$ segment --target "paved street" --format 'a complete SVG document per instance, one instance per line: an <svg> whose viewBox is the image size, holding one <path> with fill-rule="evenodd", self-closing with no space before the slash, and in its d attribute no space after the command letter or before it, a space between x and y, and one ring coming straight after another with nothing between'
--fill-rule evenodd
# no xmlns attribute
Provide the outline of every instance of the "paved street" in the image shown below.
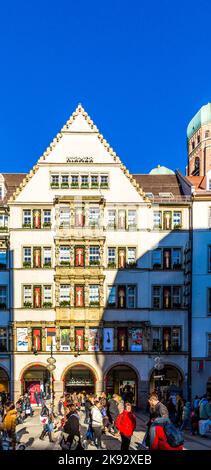
<svg viewBox="0 0 211 470"><path fill-rule="evenodd" d="M48 437L46 436L44 441L38 440L42 429L39 418L40 410L36 409L33 418L29 418L21 425L17 425L17 431L20 438L20 442L26 444L26 450L61 450L58 441L60 432L54 433L53 437L55 441L54 443L50 443ZM185 437L185 448L188 450L211 450L211 439L193 436L186 432ZM142 441L145 431L145 427L144 423L147 417L141 413L136 413L137 421L137 427L131 441L131 450L136 450L138 443ZM120 439L112 437L109 433L108 435L103 436L103 443L107 450L120 450ZM84 418L83 412L81 413L81 419L82 433L86 433L87 426L83 424ZM95 450L94 446L89 445L88 450Z"/></svg>

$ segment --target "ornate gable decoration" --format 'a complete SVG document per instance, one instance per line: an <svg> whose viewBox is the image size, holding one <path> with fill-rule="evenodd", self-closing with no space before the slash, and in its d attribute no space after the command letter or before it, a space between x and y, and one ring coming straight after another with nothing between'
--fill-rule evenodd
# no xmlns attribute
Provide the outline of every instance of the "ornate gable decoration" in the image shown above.
<svg viewBox="0 0 211 470"><path fill-rule="evenodd" d="M145 194L133 176L129 172L125 165L124 166L120 159L104 137L100 132L88 114L84 109L80 103L69 119L47 148L39 159L37 163L26 176L23 180L21 184L16 188L16 190L10 198L8 202L13 202L36 172L39 168L39 163L43 162L56 146L61 139L64 133L70 131L70 128L73 123L78 115L82 115L89 126L91 128L92 132L96 133L98 138L105 148L113 158L114 162L119 163L122 170L136 190L143 198L145 201L150 202L150 201Z"/></svg>

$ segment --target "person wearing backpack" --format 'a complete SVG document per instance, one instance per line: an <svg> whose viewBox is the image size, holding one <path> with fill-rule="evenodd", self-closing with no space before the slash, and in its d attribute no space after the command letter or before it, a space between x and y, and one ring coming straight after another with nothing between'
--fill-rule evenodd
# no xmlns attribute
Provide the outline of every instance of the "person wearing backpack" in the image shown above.
<svg viewBox="0 0 211 470"><path fill-rule="evenodd" d="M185 450L183 446L184 442L183 434L174 426L168 418L156 418L151 425L149 433L149 450L163 450L178 451Z"/></svg>
<svg viewBox="0 0 211 470"><path fill-rule="evenodd" d="M125 405L125 409L118 416L116 422L116 426L120 433L122 442L121 447L121 451L128 451L130 444L131 438L136 427L136 420L135 416L132 411L132 407L131 403L127 402Z"/></svg>

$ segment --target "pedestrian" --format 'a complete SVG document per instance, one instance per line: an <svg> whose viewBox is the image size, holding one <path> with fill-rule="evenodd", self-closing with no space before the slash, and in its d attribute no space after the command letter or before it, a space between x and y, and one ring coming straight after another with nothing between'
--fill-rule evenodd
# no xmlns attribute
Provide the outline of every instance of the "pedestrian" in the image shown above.
<svg viewBox="0 0 211 470"><path fill-rule="evenodd" d="M184 399L183 403L182 418L182 423L180 427L180 431L182 431L184 429L189 428L190 430L191 424L191 403L187 401L187 403Z"/></svg>
<svg viewBox="0 0 211 470"><path fill-rule="evenodd" d="M116 420L119 414L118 403L119 405L119 397L117 394L113 394L113 398L108 401L108 414L110 421L110 432L113 427L114 435L114 437L118 437L119 435L118 431L116 427Z"/></svg>
<svg viewBox="0 0 211 470"><path fill-rule="evenodd" d="M175 424L176 420L176 407L173 402L171 397L169 397L169 399L167 403L167 407L169 415L169 420L170 418L171 422Z"/></svg>
<svg viewBox="0 0 211 470"><path fill-rule="evenodd" d="M39 391L36 389L34 393L35 400L38 407L39 407Z"/></svg>
<svg viewBox="0 0 211 470"><path fill-rule="evenodd" d="M179 450L179 451L183 450L183 446L184 440L182 433L171 423L169 418L156 418L151 424L149 432L149 449L152 450L171 450L171 451L175 450Z"/></svg>
<svg viewBox="0 0 211 470"><path fill-rule="evenodd" d="M128 451L130 444L131 438L136 427L136 420L135 416L132 411L132 407L131 403L127 402L126 401L125 408L118 416L116 422L116 426L120 433L122 442L121 445L121 451L125 451L124 452Z"/></svg>
<svg viewBox="0 0 211 470"><path fill-rule="evenodd" d="M99 400L95 398L94 405L91 410L91 425L93 430L94 436L95 446L96 444L97 449L104 449L104 447L101 442L103 425L103 417L101 411L101 405Z"/></svg>
<svg viewBox="0 0 211 470"><path fill-rule="evenodd" d="M92 401L92 397L90 395L86 395L85 404L85 418L84 422L85 424L89 424L90 423L91 409L93 405Z"/></svg>
<svg viewBox="0 0 211 470"><path fill-rule="evenodd" d="M8 438L11 442L12 449L15 450L16 446L16 426L17 412L15 408L15 406L13 402L6 402L5 407L5 413L2 420L2 423L0 423L0 431L3 431L3 433L7 434Z"/></svg>
<svg viewBox="0 0 211 470"><path fill-rule="evenodd" d="M176 424L177 426L181 426L182 422L182 417L183 405L183 401L181 396L179 395L177 395L176 398Z"/></svg>
<svg viewBox="0 0 211 470"><path fill-rule="evenodd" d="M147 424L147 429L144 438L143 443L148 447L149 447L150 429L151 425L156 418L169 418L169 415L167 407L162 403L159 400L158 395L156 392L152 392L150 395L148 400L149 404L149 419L146 424Z"/></svg>
<svg viewBox="0 0 211 470"><path fill-rule="evenodd" d="M63 396L61 396L58 403L58 412L59 416L63 416L64 414L63 410L64 411Z"/></svg>
<svg viewBox="0 0 211 470"><path fill-rule="evenodd" d="M68 443L69 449L70 450L71 450L71 446L73 446L75 440L75 446L76 446L73 450L82 448L80 438L79 416L75 404L69 404L67 407L66 423L65 424L63 430L68 436L66 442Z"/></svg>

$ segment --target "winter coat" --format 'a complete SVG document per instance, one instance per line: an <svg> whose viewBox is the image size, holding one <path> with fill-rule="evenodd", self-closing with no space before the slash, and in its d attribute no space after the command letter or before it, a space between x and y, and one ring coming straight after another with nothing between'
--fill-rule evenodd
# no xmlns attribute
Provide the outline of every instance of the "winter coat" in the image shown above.
<svg viewBox="0 0 211 470"><path fill-rule="evenodd" d="M211 415L211 404L206 400L204 400L200 402L199 409L199 413L200 419L205 420L207 420Z"/></svg>
<svg viewBox="0 0 211 470"><path fill-rule="evenodd" d="M109 415L111 418L111 419L115 421L117 417L119 414L118 404L114 399L110 399L108 402L108 409Z"/></svg>
<svg viewBox="0 0 211 470"><path fill-rule="evenodd" d="M116 424L116 426L120 433L127 437L131 437L136 427L136 419L133 413L125 410L117 417Z"/></svg>
<svg viewBox="0 0 211 470"><path fill-rule="evenodd" d="M100 410L97 406L93 406L91 410L91 421L92 427L102 427L103 425L103 418L102 414Z"/></svg>
<svg viewBox="0 0 211 470"><path fill-rule="evenodd" d="M15 433L16 425L17 412L14 408L13 410L8 411L3 419L3 421L1 425L1 428L5 431L6 431L10 432Z"/></svg>
<svg viewBox="0 0 211 470"><path fill-rule="evenodd" d="M188 402L184 405L182 413L182 420L184 421L188 419L190 419L191 413L191 406L190 402Z"/></svg>
<svg viewBox="0 0 211 470"><path fill-rule="evenodd" d="M156 406L152 408L150 408L150 417L151 419L155 419L159 417L166 418L170 417L168 411L166 407L163 403L159 402L158 402Z"/></svg>
<svg viewBox="0 0 211 470"><path fill-rule="evenodd" d="M80 439L79 421L79 417L77 413L72 413L67 415L67 420L64 427L64 432L68 434L68 442L72 443L73 439L75 435L79 437Z"/></svg>
<svg viewBox="0 0 211 470"><path fill-rule="evenodd" d="M152 439L150 434L150 450L183 450L183 445L176 447L172 447L168 444L165 432L162 425L156 425L155 427L155 431L153 434L153 439Z"/></svg>

